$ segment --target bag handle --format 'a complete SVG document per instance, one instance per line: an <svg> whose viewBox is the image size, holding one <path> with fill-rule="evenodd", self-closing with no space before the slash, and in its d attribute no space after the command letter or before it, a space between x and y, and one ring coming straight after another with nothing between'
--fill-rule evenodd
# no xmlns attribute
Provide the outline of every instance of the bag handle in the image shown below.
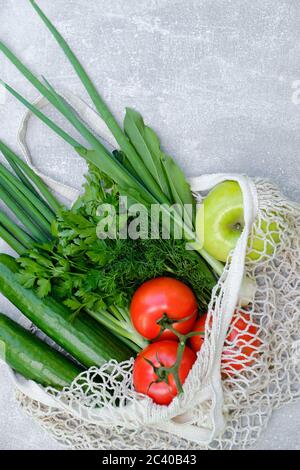
<svg viewBox="0 0 300 470"><path fill-rule="evenodd" d="M38 170L33 162L33 159L27 143L27 138L28 126L30 119L34 114L29 110L27 110L22 119L18 132L17 136L17 140L22 152L26 162L36 174L38 174L49 187L50 188L64 198L71 202L80 194L78 189L68 185L66 185L46 175L42 172ZM40 96L32 103L36 108L40 110L49 104L48 100L42 96Z"/></svg>
<svg viewBox="0 0 300 470"><path fill-rule="evenodd" d="M37 169L34 163L27 141L28 126L30 119L34 115L31 110L27 110L24 115L21 121L17 136L17 140L26 162L44 181L50 188L69 202L72 203L76 200L80 193L80 189L63 183L46 175ZM117 143L98 113L94 110L82 100L69 91L60 91L60 94L64 99L72 108L88 128L103 141L111 147L118 148L118 144ZM32 104L38 109L40 110L49 105L49 101L44 96L39 96Z"/></svg>

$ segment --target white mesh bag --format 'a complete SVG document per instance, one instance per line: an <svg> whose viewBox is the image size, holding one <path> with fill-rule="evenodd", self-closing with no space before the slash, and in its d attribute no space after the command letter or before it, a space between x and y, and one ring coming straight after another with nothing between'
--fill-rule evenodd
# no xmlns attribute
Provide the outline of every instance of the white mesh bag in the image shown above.
<svg viewBox="0 0 300 470"><path fill-rule="evenodd" d="M228 179L238 181L243 192L245 228L212 294L207 317L204 342L196 361L183 387L184 392L168 406L155 405L150 398L136 393L132 385L132 373L133 359L119 364L112 360L100 368L94 367L83 373L74 381L71 387L60 392L44 388L10 371L17 390L17 398L24 411L36 420L61 444L76 449L193 449L212 448L231 449L251 447L268 421L274 408L299 398L300 390L300 207L289 201L270 183L261 179L251 180L244 175L205 175L191 180L191 187L199 199L218 183ZM78 99L68 95L69 100L94 130L103 135L105 131L93 111ZM243 314L245 325L242 333L229 340L228 332L233 331L239 314ZM251 302L245 309L241 298L246 296ZM274 226L279 234L279 241L274 242ZM247 257L247 252L256 253L255 261ZM26 134L26 115L22 128L23 135ZM245 283L253 287L245 295ZM251 345L251 358L244 350Z"/></svg>

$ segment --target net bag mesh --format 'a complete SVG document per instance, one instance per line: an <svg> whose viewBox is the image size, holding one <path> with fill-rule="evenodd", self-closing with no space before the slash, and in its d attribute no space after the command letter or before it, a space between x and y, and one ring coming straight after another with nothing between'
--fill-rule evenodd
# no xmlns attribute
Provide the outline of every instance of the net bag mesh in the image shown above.
<svg viewBox="0 0 300 470"><path fill-rule="evenodd" d="M54 399L51 406L19 390L15 391L18 401L23 410L33 418L61 444L74 449L153 449L157 450L174 449L239 449L252 447L267 424L273 409L300 398L300 212L298 205L287 200L274 185L257 178L254 182L258 204L255 221L251 228L247 248L249 257L240 260L239 267L256 286L252 301L245 309L236 298L228 314L229 321L225 332L223 320L226 290L230 281L229 275L233 257L228 260L223 273L213 291L207 317L204 342L196 361L184 385L184 393L168 406L156 406L150 398L137 394L132 387L133 359L119 364L113 360L99 368L93 367L79 376L68 389L58 392L47 388L46 394ZM243 326L241 334L234 334L236 323L242 314Z"/></svg>

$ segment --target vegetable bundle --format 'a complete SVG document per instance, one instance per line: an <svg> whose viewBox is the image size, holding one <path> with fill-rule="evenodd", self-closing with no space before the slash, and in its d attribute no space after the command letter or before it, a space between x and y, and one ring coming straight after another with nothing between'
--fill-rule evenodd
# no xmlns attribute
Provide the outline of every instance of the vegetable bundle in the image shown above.
<svg viewBox="0 0 300 470"><path fill-rule="evenodd" d="M129 308L133 294L144 281L162 276L171 276L184 282L193 290L201 315L206 311L217 276L222 273L224 265L201 246L196 234L196 202L183 172L170 156L165 154L153 129L146 125L138 112L127 108L122 129L94 86L86 72L64 39L34 1L29 1L54 37L70 62L98 111L120 147L110 152L46 79L41 80L4 44L0 42L0 49L30 83L65 117L87 142L86 148L6 83L6 89L71 146L89 165L84 193L70 209L63 207L54 197L39 177L10 149L1 141L0 148L12 171L0 165L0 197L7 208L19 220L18 224L4 212L0 212L0 236L21 256L15 261L6 257L0 258L0 291L10 300L38 327L84 367L101 364L109 359L124 360L147 346L147 341L132 325ZM125 239L120 236L104 238L97 228L103 217L98 208L108 204L116 209L118 226L129 224L130 218L124 222L119 212L120 200L125 195L131 203L140 203L150 212L152 205L158 205L163 214L173 223L169 239L164 238L165 220L159 221L155 238ZM175 234L179 231L182 236L178 238ZM193 250L186 250L187 243Z"/></svg>
<svg viewBox="0 0 300 470"><path fill-rule="evenodd" d="M2 230L3 238L21 255L15 259L7 255L0 255L0 292L42 331L71 356L71 360L62 357L61 361L69 362L70 370L74 370L73 358L84 367L98 366L111 359L121 361L128 358L146 346L147 342L133 327L128 310L131 297L139 285L146 280L164 274L184 279L190 284L197 296L202 312L206 308L211 289L215 283L215 277L194 252L186 250L183 240L119 240L106 240L98 239L96 231L98 219L96 207L101 202L118 198L118 191L113 182L91 165L84 193L69 210L59 204L53 197L49 198L46 187L17 155L2 142L0 142L2 153L10 164L14 163L15 175L5 168L5 172L27 198L19 198L16 202L17 211L10 202L14 193L10 193L3 199L11 213L19 217L22 224L16 223L6 213ZM48 226L48 233L41 233L41 239L35 238L32 227L39 227L39 219L33 219L31 213L27 213L28 200L35 201L34 195L40 204L50 208L49 200L51 201L52 219ZM45 385L46 379L42 372L39 381L35 367L29 375L27 366L32 360L24 349L25 364L21 367L21 361L14 360L21 355L22 342L8 343L12 354L6 356L6 360L22 374ZM25 346L31 342L34 351L36 338L27 334ZM11 324L10 329L17 337L19 333L18 325ZM48 364L48 356L41 351L41 358ZM54 381L48 380L47 385L57 386ZM66 374L65 381L70 377Z"/></svg>

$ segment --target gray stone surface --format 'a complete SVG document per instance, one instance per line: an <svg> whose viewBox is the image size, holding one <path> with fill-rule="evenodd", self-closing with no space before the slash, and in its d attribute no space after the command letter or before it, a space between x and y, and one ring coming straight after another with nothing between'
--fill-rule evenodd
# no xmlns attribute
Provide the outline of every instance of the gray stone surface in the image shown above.
<svg viewBox="0 0 300 470"><path fill-rule="evenodd" d="M205 172L233 171L268 177L279 184L283 192L293 199L299 200L300 98L300 30L299 25L300 5L297 0L90 0L39 0L40 4L54 21L88 69L98 88L121 121L125 106L136 107L158 132L165 148L181 163L189 176ZM26 0L0 0L0 38L16 51L34 71L44 75L55 85L62 85L83 96L83 90L58 48ZM0 449L34 449L59 448L38 426L22 415L15 402L12 389L4 368L0 368ZM63 143L39 122L32 120L29 130L30 145L39 168L67 183L80 184L85 166L69 147ZM300 404L294 404L277 411L260 439L259 448L300 449ZM24 110L21 105L0 90L0 136L16 149L16 133ZM33 99L38 95L1 54L0 59L0 77L14 86L28 98ZM1 297L0 309L16 316L16 311Z"/></svg>

